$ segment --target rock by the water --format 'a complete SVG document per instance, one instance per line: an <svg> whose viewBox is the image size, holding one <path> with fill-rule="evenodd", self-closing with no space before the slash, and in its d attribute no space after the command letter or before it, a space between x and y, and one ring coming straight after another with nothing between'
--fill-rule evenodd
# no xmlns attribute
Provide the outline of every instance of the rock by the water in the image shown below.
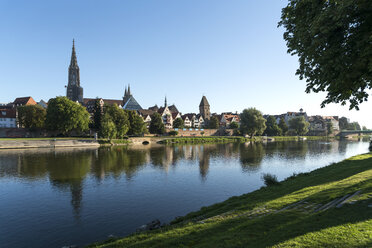
<svg viewBox="0 0 372 248"><path fill-rule="evenodd" d="M164 223L162 226L160 220L157 219L145 225L140 226L137 230L137 232L139 232L144 231L157 229L162 227L163 225L164 227Z"/></svg>

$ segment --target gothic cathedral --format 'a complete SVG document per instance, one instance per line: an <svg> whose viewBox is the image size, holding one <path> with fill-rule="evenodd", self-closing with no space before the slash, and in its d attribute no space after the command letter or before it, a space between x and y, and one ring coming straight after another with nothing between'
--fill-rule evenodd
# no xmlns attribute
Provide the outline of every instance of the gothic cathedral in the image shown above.
<svg viewBox="0 0 372 248"><path fill-rule="evenodd" d="M67 98L75 102L78 101L79 103L83 103L83 89L80 85L80 78L79 67L77 63L77 59L75 50L74 41L73 39L73 44L72 51L71 60L69 68L68 83L67 90L66 94Z"/></svg>

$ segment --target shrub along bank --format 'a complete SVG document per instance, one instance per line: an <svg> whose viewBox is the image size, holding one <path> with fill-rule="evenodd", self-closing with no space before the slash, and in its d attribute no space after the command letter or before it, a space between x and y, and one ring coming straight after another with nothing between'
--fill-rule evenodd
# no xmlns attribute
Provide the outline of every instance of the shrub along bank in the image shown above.
<svg viewBox="0 0 372 248"><path fill-rule="evenodd" d="M224 202L213 205L174 220L172 224L156 230L139 233L120 239L112 239L102 243L94 244L88 247L232 247L372 247L372 152L351 158L308 173L295 175L281 182L238 197L232 197ZM342 204L344 200L348 200L352 195L351 204Z"/></svg>

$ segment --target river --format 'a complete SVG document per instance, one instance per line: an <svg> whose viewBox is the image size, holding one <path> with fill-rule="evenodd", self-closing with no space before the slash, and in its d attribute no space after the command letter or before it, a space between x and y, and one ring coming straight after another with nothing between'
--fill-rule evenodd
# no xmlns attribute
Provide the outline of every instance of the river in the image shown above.
<svg viewBox="0 0 372 248"><path fill-rule="evenodd" d="M124 147L80 149L50 149L4 150L0 151L0 246L9 248L60 247L73 244L81 246L106 239L111 235L122 236L132 233L140 226L156 219L166 222L200 208L239 195L253 191L263 186L262 173L275 174L280 181L294 173L307 172L354 155L368 152L368 142L358 141L303 141L297 142L248 143L169 146L161 146L149 148L128 148Z"/></svg>

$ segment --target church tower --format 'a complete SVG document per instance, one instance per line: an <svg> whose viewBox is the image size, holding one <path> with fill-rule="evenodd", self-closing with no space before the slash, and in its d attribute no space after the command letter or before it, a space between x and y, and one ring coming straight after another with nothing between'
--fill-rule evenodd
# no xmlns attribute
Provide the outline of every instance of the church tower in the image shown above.
<svg viewBox="0 0 372 248"><path fill-rule="evenodd" d="M210 110L210 106L208 102L206 97L204 96L203 96L199 106L199 109L200 113L205 121L211 120L210 119L210 115L211 117Z"/></svg>
<svg viewBox="0 0 372 248"><path fill-rule="evenodd" d="M79 103L83 103L83 89L80 85L80 76L79 67L77 63L77 59L75 50L74 39L73 42L71 60L68 72L68 83L67 90L66 94L67 98L75 102L78 101Z"/></svg>

